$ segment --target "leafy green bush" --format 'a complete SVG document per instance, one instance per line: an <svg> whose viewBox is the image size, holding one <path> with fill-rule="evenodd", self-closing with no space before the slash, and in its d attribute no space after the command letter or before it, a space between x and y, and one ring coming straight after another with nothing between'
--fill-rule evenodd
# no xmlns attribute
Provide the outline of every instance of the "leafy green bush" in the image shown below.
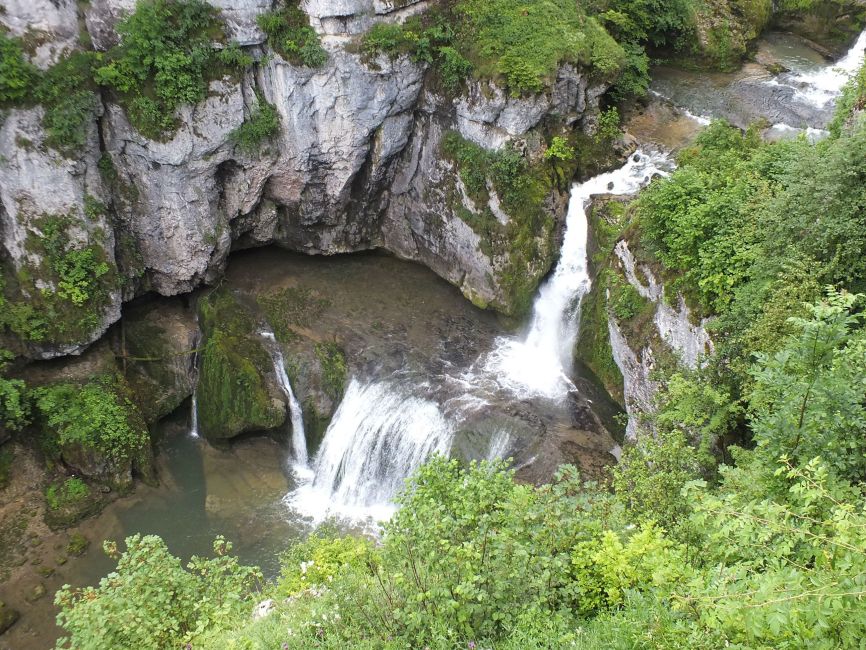
<svg viewBox="0 0 866 650"><path fill-rule="evenodd" d="M545 151L544 156L547 161L553 159L555 160L568 161L573 159L575 154L574 148L569 145L567 139L561 136L555 136Z"/></svg>
<svg viewBox="0 0 866 650"><path fill-rule="evenodd" d="M13 358L12 353L7 350L0 348L0 427L13 431L19 430L30 423L31 407L30 400L27 394L27 386L23 380L14 378L7 378L6 373L8 364Z"/></svg>
<svg viewBox="0 0 866 650"><path fill-rule="evenodd" d="M863 65L850 81L845 85L841 96L837 99L834 117L828 128L833 136L838 137L842 134L844 125L853 118L856 111L863 111L866 106L866 65Z"/></svg>
<svg viewBox="0 0 866 650"><path fill-rule="evenodd" d="M443 84L448 90L456 90L460 84L472 71L471 63L466 59L457 47L456 32L443 13L434 10L423 15L410 18L404 24L376 23L363 37L361 47L366 57L373 57L379 54L386 54L392 57L402 54L409 55L414 61L433 64L439 73Z"/></svg>
<svg viewBox="0 0 866 650"><path fill-rule="evenodd" d="M127 649L176 647L213 625L236 619L241 614L250 615L246 600L258 585L262 575L258 569L241 565L230 555L231 545L219 536L214 543L215 558L210 559L194 556L184 569L180 560L170 554L161 539L155 536L134 535L126 539L127 549L118 557L117 545L107 541L103 547L109 555L119 559L116 570L101 580L98 587L75 588L65 585L56 595L55 602L59 607L58 622L68 636L61 638L55 647L88 649L105 648Z"/></svg>
<svg viewBox="0 0 866 650"><path fill-rule="evenodd" d="M783 456L800 466L819 455L832 473L853 481L866 479L866 405L864 401L864 361L866 357L866 331L862 327L862 314L854 313L857 296L831 294L828 302L811 307L812 317L793 319L796 332L775 355L759 354L753 372L755 380L750 396L749 409L752 429L760 452L771 462Z"/></svg>
<svg viewBox="0 0 866 650"><path fill-rule="evenodd" d="M55 510L59 510L65 507L74 505L87 498L90 494L90 490L87 485L80 479L76 477L72 477L62 482L49 485L45 493L46 501L50 509Z"/></svg>
<svg viewBox="0 0 866 650"><path fill-rule="evenodd" d="M0 29L0 102L19 102L27 98L38 80L39 70L25 58L20 39L9 37Z"/></svg>
<svg viewBox="0 0 866 650"><path fill-rule="evenodd" d="M247 154L252 154L259 150L265 143L279 132L280 126L280 120L279 115L275 107L259 97L258 103L252 114L237 128L230 133L229 139Z"/></svg>
<svg viewBox="0 0 866 650"><path fill-rule="evenodd" d="M100 253L95 247L77 248L70 244L68 232L71 221L71 216L45 217L39 223L42 234L42 241L49 263L57 278L57 295L79 307L91 300L99 289L99 280L111 270L108 263L100 258Z"/></svg>
<svg viewBox="0 0 866 650"><path fill-rule="evenodd" d="M214 8L202 0L147 0L136 5L136 11L118 23L117 31L122 41L106 55L103 65L96 68L94 75L97 83L113 89L126 107L133 125L149 137L158 138L175 127L174 111L180 106L201 101L206 96L208 68L213 64L216 53L210 42L221 35L221 28Z"/></svg>
<svg viewBox="0 0 866 650"><path fill-rule="evenodd" d="M267 12L258 16L257 20L259 27L266 33L268 46L278 53L289 62L315 68L323 66L328 60L327 52L322 48L318 36L309 24L308 16L297 5L297 0L284 0L283 6L274 11Z"/></svg>
<svg viewBox="0 0 866 650"><path fill-rule="evenodd" d="M599 116L599 123L597 132L595 136L596 142L610 142L621 136L620 123L621 119L617 107L611 107L606 110L602 111Z"/></svg>
<svg viewBox="0 0 866 650"><path fill-rule="evenodd" d="M116 377L110 375L95 378L84 385L61 383L34 389L33 393L36 406L45 425L61 448L67 445L76 445L96 451L105 457L116 462L123 462L134 458L149 442L148 433L134 405L122 389Z"/></svg>

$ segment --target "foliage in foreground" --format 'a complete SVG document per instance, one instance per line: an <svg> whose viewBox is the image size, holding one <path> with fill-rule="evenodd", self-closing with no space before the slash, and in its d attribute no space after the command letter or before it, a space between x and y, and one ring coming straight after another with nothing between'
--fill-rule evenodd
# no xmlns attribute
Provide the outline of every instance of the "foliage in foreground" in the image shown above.
<svg viewBox="0 0 866 650"><path fill-rule="evenodd" d="M160 537L135 535L126 539L126 549L121 555L114 543L106 542L104 551L118 559L117 569L101 580L99 586L75 589L66 584L56 595L55 602L61 609L58 620L70 636L59 639L56 648L74 648L78 650L97 650L111 648L171 648L201 633L207 628L249 613L245 600L260 582L261 574L257 568L241 566L230 554L231 544L219 537L214 543L215 559L195 557L184 567L179 559L172 556Z"/></svg>
<svg viewBox="0 0 866 650"><path fill-rule="evenodd" d="M863 405L862 363L854 392L830 396L832 382L847 379L848 354L863 359L862 330L853 313L857 298L834 295L812 309L812 317L799 323L776 357L759 357L749 410L756 448L731 450L733 462L714 470L701 450L690 445L695 431L712 433L724 423L702 413L724 407L724 396L674 382L661 415L659 438L647 437L631 449L616 472L613 493L582 481L574 469L564 465L551 484L539 487L519 484L503 462L461 464L436 456L416 473L397 500L400 507L378 542L322 531L285 552L280 578L259 592L226 577L231 603L212 616L207 581L186 587L191 580L155 538L147 560L125 561L98 589L71 599L65 589L58 598L72 647L137 647L111 630L134 607L144 611L141 628L159 634L163 648L188 640L197 648L518 648L792 649L807 647L823 650L857 648L866 633L866 511L861 487L863 454L848 442L865 438L861 416L854 416ZM275 610L259 621L249 619L256 602L273 597ZM817 364L802 361L816 336L827 344ZM165 602L161 608L145 608L140 601L155 590ZM801 405L805 414L798 430L790 417L793 405ZM791 359L791 374L778 370L782 358ZM193 612L200 618L175 621L181 612ZM834 413L848 413L836 427ZM130 553L140 558L133 537ZM100 632L98 615L109 621ZM827 450L826 460L812 453Z"/></svg>

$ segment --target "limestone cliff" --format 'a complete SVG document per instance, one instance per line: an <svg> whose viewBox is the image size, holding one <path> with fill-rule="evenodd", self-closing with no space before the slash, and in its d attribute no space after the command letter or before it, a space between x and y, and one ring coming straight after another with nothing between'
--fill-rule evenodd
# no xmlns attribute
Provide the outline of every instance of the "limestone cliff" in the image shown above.
<svg viewBox="0 0 866 650"><path fill-rule="evenodd" d="M301 4L327 53L327 62L317 69L291 63L269 48L255 18L272 7L265 0L213 0L227 33L256 61L243 72L212 79L205 101L178 109L176 129L164 141L148 138L133 127L124 107L103 90L82 152L62 154L47 145L39 107L8 110L0 128L0 148L5 162L0 173L0 218L7 275L33 277L33 284L6 282L23 303L35 297L41 287L58 285L44 251L31 243L44 237L38 221L46 216L67 215L66 240L88 248L108 266L99 300L89 305L81 326L9 343L19 354L38 359L80 352L119 318L121 302L150 291L172 296L218 280L232 249L272 244L311 254L329 254L380 248L427 265L478 303L512 313L520 305L508 280L510 252L506 245L491 246L467 223L462 202L453 192L460 184L458 169L440 153L442 134L453 131L491 151L512 142L538 155L544 119L553 115L570 128L594 129L599 97L606 88L572 66L562 67L552 90L529 98L513 98L492 84L473 82L455 97L431 83L425 66L406 56L368 58L358 52L357 37L379 21L399 22L429 6L424 0L308 0ZM86 41L100 52L118 43L117 22L134 7L134 0L46 1L6 3L0 20L14 35L37 31L40 41L30 58L43 68ZM231 136L262 100L274 106L280 118L280 133L257 154L239 149ZM549 228L537 238L538 258L522 271L533 288L548 269L554 255L555 233ZM556 221L564 214L564 193L552 189L546 208ZM504 225L510 220L493 191L487 206ZM93 211L94 201L106 209Z"/></svg>

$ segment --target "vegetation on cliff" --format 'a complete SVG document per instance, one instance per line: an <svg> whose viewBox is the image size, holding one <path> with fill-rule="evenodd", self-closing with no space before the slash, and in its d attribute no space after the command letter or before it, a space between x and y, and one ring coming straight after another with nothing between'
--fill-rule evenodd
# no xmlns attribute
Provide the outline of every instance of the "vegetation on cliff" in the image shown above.
<svg viewBox="0 0 866 650"><path fill-rule="evenodd" d="M277 9L260 15L257 20L259 27L265 32L269 46L289 62L314 68L323 66L328 61L328 54L321 45L318 35L310 26L308 16L299 8L297 0L282 0Z"/></svg>
<svg viewBox="0 0 866 650"><path fill-rule="evenodd" d="M111 293L117 289L118 279L116 270L106 249L105 234L94 222L104 207L92 197L85 200L85 214L42 215L30 220L25 246L31 255L30 260L37 260L15 269L10 266L0 269L0 331L10 337L10 347L17 347L32 342L60 345L80 342L92 334L102 321L102 314L111 300Z"/></svg>

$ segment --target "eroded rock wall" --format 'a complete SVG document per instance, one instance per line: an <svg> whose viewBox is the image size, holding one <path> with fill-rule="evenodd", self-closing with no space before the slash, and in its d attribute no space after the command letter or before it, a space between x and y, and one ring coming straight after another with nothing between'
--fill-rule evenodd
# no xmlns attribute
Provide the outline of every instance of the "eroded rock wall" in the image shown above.
<svg viewBox="0 0 866 650"><path fill-rule="evenodd" d="M132 127L125 111L104 92L83 152L70 159L46 146L39 107L9 111L0 130L0 151L7 162L0 173L0 212L5 256L17 270L27 263L39 267L38 253L23 245L29 232L39 235L27 215L58 214L85 215L88 197L97 198L108 210L74 235L87 239L89 232L102 232L98 245L119 279L89 330L58 341L30 341L23 353L36 359L80 352L119 318L121 302L150 291L173 296L219 279L231 249L272 243L310 254L332 254L384 247L398 255L428 265L478 303L511 312L515 301L501 279L506 255L487 249L478 234L462 219L452 192L461 185L455 166L442 158L442 135L452 129L486 149L498 149L511 142L539 151L542 120L551 114L567 125L593 129L603 85L592 85L575 67L563 67L551 92L517 100L493 85L474 83L455 99L434 88L423 66L406 56L367 60L358 52L357 37L377 21L399 22L429 6L424 0L307 0L302 3L329 56L326 65L315 69L290 64L268 49L255 18L272 7L266 0L211 0L225 21L227 35L246 47L257 63L240 75L212 80L206 100L177 111L178 128L164 141L151 140ZM41 40L32 57L43 68L79 45L79 26L83 26L94 49L105 50L118 43L117 23L134 8L133 0L94 0L80 6L72 0L6 3L1 20L14 34L37 30ZM239 149L230 136L256 108L260 97L274 105L281 119L280 135L254 156ZM546 232L538 261L527 270L532 282L541 279L552 260L556 238ZM504 225L510 219L493 190L488 207ZM547 207L557 218L564 214L564 196L553 193Z"/></svg>

